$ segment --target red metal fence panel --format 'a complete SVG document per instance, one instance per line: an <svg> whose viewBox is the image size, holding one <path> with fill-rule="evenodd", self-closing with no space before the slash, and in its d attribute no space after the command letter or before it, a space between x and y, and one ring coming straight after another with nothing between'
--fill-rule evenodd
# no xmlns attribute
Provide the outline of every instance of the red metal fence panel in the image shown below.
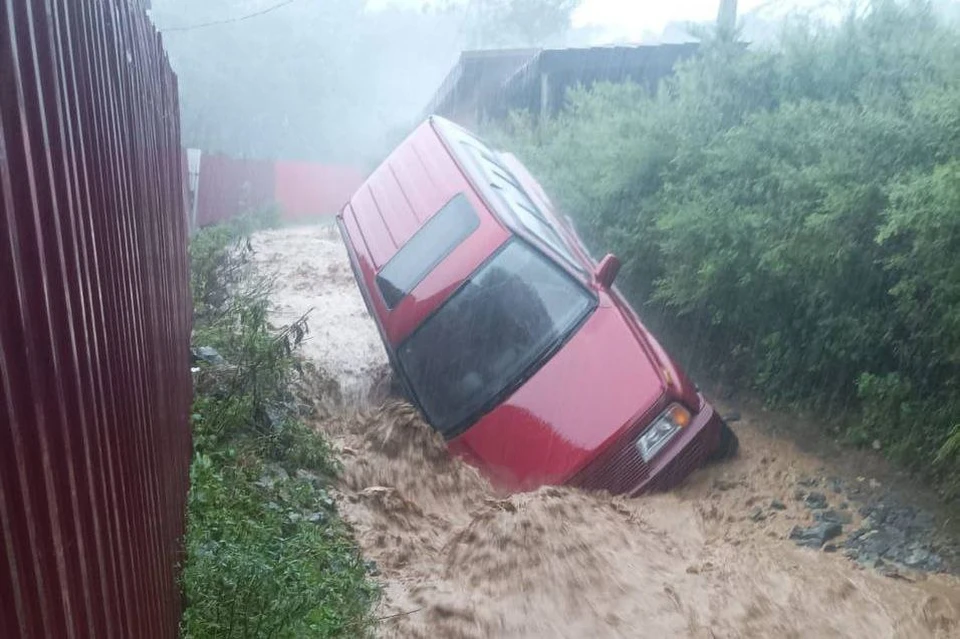
<svg viewBox="0 0 960 639"><path fill-rule="evenodd" d="M157 34L144 13L142 0L0 0L0 637L175 637L181 611L175 570L180 557L190 456L188 417L191 394L188 346L191 316L176 82Z"/></svg>
<svg viewBox="0 0 960 639"><path fill-rule="evenodd" d="M230 158L226 156L203 154L201 159L197 195L197 226L201 227L225 221L239 214L260 212L274 204L274 171L272 162L263 160L247 160Z"/></svg>
<svg viewBox="0 0 960 639"><path fill-rule="evenodd" d="M225 221L239 215L275 209L281 220L288 222L335 215L363 183L364 177L360 170L348 165L330 165L306 162L239 159L226 156L203 153L200 158L196 190L196 227L202 227Z"/></svg>
<svg viewBox="0 0 960 639"><path fill-rule="evenodd" d="M317 216L334 216L362 185L365 176L357 169L347 166L318 164L302 162L289 162L277 161L275 165L275 197L283 220L294 221Z"/></svg>

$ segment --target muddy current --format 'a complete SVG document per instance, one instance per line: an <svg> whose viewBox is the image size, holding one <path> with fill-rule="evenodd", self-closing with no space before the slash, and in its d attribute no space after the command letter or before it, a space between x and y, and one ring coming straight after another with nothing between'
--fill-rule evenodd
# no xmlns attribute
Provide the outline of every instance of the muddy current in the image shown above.
<svg viewBox="0 0 960 639"><path fill-rule="evenodd" d="M327 411L315 424L330 440L345 466L337 491L339 510L352 527L366 558L373 561L384 592L376 612L383 637L960 637L960 582L947 575L902 570L882 572L855 563L840 553L798 547L787 538L794 527L812 523L811 509L795 494L797 482L818 472L821 461L759 427L762 416L745 415L734 425L742 442L739 457L695 472L677 491L631 499L554 487L516 495L499 494L471 467L449 457L443 443L408 405L386 398L387 363L379 338L354 282L345 251L334 227L319 226L267 231L254 237L260 266L278 274L273 321L286 324L310 310L310 330L303 354L332 384L322 385ZM856 530L861 516L853 508L846 529Z"/></svg>

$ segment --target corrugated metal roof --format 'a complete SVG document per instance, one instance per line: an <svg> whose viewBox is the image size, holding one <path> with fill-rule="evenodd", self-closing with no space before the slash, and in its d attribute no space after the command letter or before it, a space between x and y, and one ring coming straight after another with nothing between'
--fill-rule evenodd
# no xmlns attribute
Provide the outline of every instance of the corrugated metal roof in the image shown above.
<svg viewBox="0 0 960 639"><path fill-rule="evenodd" d="M670 44L554 49L499 50L464 52L439 89L427 109L427 114L434 113L456 120L464 112L502 118L510 110L525 109L540 112L541 78L544 73L550 75L551 113L559 107L568 88L577 84L590 85L599 81L623 82L628 80L655 87L662 79L670 74L678 61L691 57L700 49L697 43Z"/></svg>
<svg viewBox="0 0 960 639"><path fill-rule="evenodd" d="M693 56L700 49L697 43L628 46L608 46L577 49L544 49L502 82L496 93L487 97L486 113L501 118L510 110L529 109L538 113L541 108L541 77L546 73L550 79L550 113L555 112L562 105L567 89L578 84L589 86L597 82L635 82L653 90L661 80L671 74L677 62Z"/></svg>
<svg viewBox="0 0 960 639"><path fill-rule="evenodd" d="M455 108L459 104L474 103L482 92L493 90L520 67L539 53L541 49L532 48L528 49L505 49L464 51L439 88L425 110L424 117L436 113L441 114Z"/></svg>

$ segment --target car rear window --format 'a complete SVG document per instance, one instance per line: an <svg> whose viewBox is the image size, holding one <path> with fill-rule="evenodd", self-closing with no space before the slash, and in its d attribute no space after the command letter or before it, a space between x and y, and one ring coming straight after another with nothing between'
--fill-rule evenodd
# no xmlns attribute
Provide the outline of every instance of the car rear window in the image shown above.
<svg viewBox="0 0 960 639"><path fill-rule="evenodd" d="M392 309L434 268L479 226L479 217L467 198L462 193L455 196L417 231L382 268L376 279L379 288L388 307Z"/></svg>
<svg viewBox="0 0 960 639"><path fill-rule="evenodd" d="M454 435L482 410L529 375L556 350L595 306L595 297L564 270L522 239L514 238L481 267L401 345L398 351L399 363L429 422L446 436Z"/></svg>

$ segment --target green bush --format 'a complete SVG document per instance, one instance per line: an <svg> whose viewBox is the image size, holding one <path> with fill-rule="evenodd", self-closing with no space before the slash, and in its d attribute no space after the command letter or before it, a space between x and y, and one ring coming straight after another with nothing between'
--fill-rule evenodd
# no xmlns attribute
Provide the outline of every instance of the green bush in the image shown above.
<svg viewBox="0 0 960 639"><path fill-rule="evenodd" d="M527 161L598 253L611 250L625 261L619 286L639 307L645 320L695 372L761 391L772 400L796 402L837 413L862 412L849 434L854 442L880 441L893 457L956 490L960 464L960 130L960 35L938 20L926 4L879 1L833 28L798 19L788 24L776 51L754 51L724 39L706 40L698 58L685 64L652 95L636 86L603 84L570 92L565 110L548 121L517 113L493 134Z"/></svg>
<svg viewBox="0 0 960 639"><path fill-rule="evenodd" d="M181 627L183 637L363 637L371 627L370 609L377 596L361 557L326 490L327 482L339 469L325 441L299 419L299 405L289 388L300 371L295 352L307 329L305 318L279 330L267 322L269 282L253 268L246 224L204 229L193 238L191 250L195 311L194 347L214 347L225 361L197 363L193 416L194 448L189 497L185 564L181 575L186 606Z"/></svg>

